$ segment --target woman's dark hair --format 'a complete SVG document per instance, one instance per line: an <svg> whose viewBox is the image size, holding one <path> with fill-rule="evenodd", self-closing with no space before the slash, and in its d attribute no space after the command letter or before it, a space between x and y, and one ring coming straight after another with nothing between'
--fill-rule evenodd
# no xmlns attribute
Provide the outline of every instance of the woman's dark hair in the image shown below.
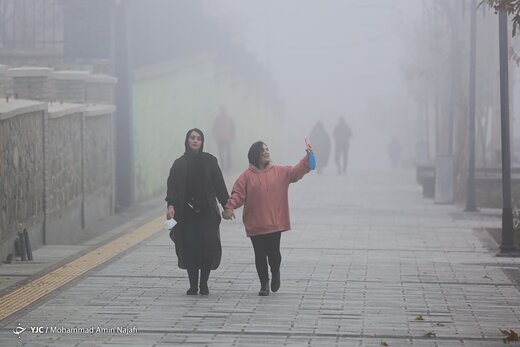
<svg viewBox="0 0 520 347"><path fill-rule="evenodd" d="M256 141L258 142L253 143L250 148L248 152L248 157L249 163L253 165L258 168L260 168L260 160L263 149L264 142L260 141Z"/></svg>
<svg viewBox="0 0 520 347"><path fill-rule="evenodd" d="M199 153L203 151L204 143L204 136L203 132L199 129L198 128L194 128L189 130L188 131L185 138L185 152L191 151L191 150L188 144L188 140L190 136L191 133L195 131L196 132L201 136L201 146L199 152Z"/></svg>

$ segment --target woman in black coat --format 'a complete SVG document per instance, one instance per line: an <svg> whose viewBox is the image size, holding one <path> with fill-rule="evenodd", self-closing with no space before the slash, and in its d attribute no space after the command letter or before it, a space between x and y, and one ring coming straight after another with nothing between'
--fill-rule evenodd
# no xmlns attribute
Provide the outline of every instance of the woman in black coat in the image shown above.
<svg viewBox="0 0 520 347"><path fill-rule="evenodd" d="M167 219L173 218L178 222L169 234L175 244L179 268L187 270L190 284L187 295L196 295L200 290L200 295L209 295L209 290L207 282L211 271L219 267L221 256L221 248L219 228L221 219L217 201L224 207L229 197L222 173L216 158L212 155L203 151L204 135L200 129L194 128L187 132L185 142L185 153L174 162L171 168L167 182Z"/></svg>

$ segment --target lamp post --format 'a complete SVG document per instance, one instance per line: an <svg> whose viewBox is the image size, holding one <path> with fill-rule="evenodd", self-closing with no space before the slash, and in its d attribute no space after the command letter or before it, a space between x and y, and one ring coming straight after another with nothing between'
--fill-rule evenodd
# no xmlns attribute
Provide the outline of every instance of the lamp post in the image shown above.
<svg viewBox="0 0 520 347"><path fill-rule="evenodd" d="M134 155L131 108L131 88L128 51L127 17L128 3L121 0L115 0L113 8L113 61L114 69L118 82L115 87L114 96L117 107L114 115L115 149L115 171L116 209L133 205L135 201L134 177Z"/></svg>
<svg viewBox="0 0 520 347"><path fill-rule="evenodd" d="M470 11L470 64L469 99L469 162L467 188L467 198L465 211L472 212L479 211L476 205L475 192L475 112L475 103L476 81L476 11L477 9L476 0L471 0Z"/></svg>
<svg viewBox="0 0 520 347"><path fill-rule="evenodd" d="M507 23L508 19L506 9L499 9L499 50L500 72L500 95L501 115L502 175L502 190L503 200L502 223L502 239L499 256L520 256L518 249L515 243L514 236L512 213L511 184L510 142L509 111L509 96L508 65L508 45L507 41L508 29Z"/></svg>

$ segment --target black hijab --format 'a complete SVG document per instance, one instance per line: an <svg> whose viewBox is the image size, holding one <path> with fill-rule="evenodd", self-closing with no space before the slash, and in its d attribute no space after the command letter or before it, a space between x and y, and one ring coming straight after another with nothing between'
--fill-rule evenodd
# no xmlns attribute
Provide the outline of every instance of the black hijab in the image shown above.
<svg viewBox="0 0 520 347"><path fill-rule="evenodd" d="M187 171L186 194L186 201L196 205L197 209L203 209L207 208L204 175L204 156L202 155L204 142L204 135L202 131L196 127L187 131L185 142L185 151L184 156L187 161ZM201 137L201 146L198 152L195 152L190 149L188 142L189 137L192 132L198 133Z"/></svg>

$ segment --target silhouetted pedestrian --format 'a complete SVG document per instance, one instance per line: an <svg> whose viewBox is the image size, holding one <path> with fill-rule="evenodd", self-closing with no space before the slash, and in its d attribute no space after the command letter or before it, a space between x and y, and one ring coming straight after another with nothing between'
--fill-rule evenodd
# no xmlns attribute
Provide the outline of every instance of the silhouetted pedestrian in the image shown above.
<svg viewBox="0 0 520 347"><path fill-rule="evenodd" d="M343 117L340 117L335 127L334 126L333 134L335 142L335 158L337 169L338 174L345 174L348 163L348 159L350 142L351 137L353 136L351 128L348 125Z"/></svg>
<svg viewBox="0 0 520 347"><path fill-rule="evenodd" d="M321 174L322 170L325 168L329 161L330 152L331 148L331 141L330 137L325 128L322 121L318 121L314 126L309 136L309 140L313 145L313 150L316 156L316 173Z"/></svg>
<svg viewBox="0 0 520 347"><path fill-rule="evenodd" d="M228 115L225 107L221 105L220 109L220 113L215 119L213 127L213 133L217 146L220 164L222 167L223 171L228 172L232 167L232 159L231 146L235 139L235 129L233 119Z"/></svg>

